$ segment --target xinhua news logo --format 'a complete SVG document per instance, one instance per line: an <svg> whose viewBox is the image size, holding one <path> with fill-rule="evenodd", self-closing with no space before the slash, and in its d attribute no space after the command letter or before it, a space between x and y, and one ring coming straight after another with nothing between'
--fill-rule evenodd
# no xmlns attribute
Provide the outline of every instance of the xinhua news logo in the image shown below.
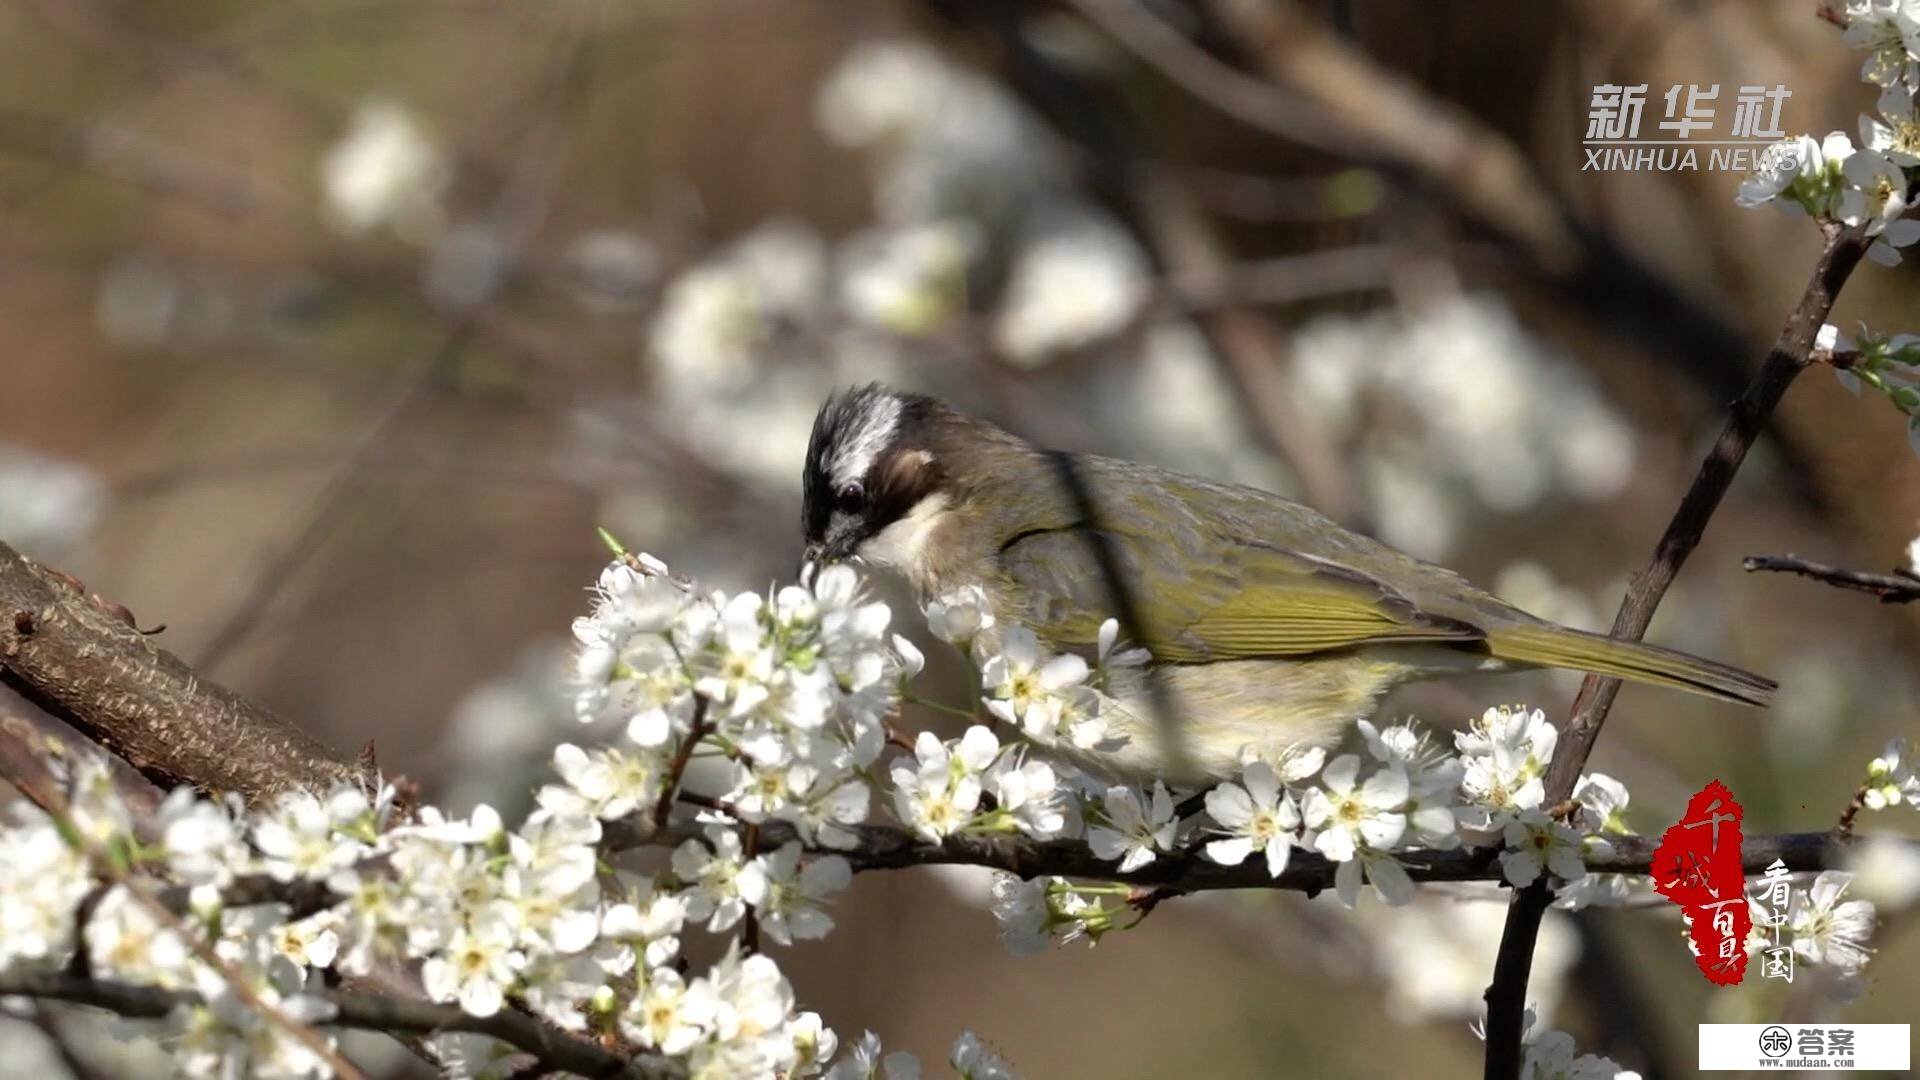
<svg viewBox="0 0 1920 1080"><path fill-rule="evenodd" d="M1703 1024L1699 1026L1699 1069L1705 1071L1909 1070L1910 1066L1910 1025L1906 1024Z"/></svg>
<svg viewBox="0 0 1920 1080"><path fill-rule="evenodd" d="M1778 160L1782 154L1792 156L1792 147L1778 145L1787 135L1781 123L1782 106L1793 94L1786 86L1741 85L1725 95L1732 108L1721 128L1722 85L1675 84L1651 100L1665 115L1642 136L1642 125L1650 100L1650 84L1623 85L1610 83L1593 86L1583 147L1583 171L1693 171L1701 169L1750 172L1764 163L1792 166L1795 162Z"/></svg>

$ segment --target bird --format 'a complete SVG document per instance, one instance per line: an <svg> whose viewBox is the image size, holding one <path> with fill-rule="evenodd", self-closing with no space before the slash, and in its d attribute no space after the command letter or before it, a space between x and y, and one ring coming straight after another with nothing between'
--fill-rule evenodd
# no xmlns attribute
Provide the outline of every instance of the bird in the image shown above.
<svg viewBox="0 0 1920 1080"><path fill-rule="evenodd" d="M1106 741L1092 750L1065 750L1081 766L1115 778L1197 785L1233 778L1251 754L1273 760L1300 747L1332 745L1401 683L1481 672L1562 667L1759 707L1770 705L1777 684L1765 677L1671 649L1582 631L1538 618L1475 586L1458 574L1343 527L1306 505L1268 492L1108 457L1048 450L933 397L872 384L831 394L816 414L803 467L804 559L813 566L850 561L898 573L925 603L970 586L980 589L997 627L1025 626L1048 650L1087 654L1110 618L1150 657L1134 682L1115 692Z"/></svg>

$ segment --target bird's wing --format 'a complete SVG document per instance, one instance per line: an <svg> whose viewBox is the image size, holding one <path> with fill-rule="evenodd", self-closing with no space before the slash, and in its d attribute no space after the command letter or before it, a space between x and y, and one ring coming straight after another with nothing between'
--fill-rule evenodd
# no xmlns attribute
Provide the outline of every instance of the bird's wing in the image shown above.
<svg viewBox="0 0 1920 1080"><path fill-rule="evenodd" d="M1030 626L1041 637L1060 644L1093 643L1103 619L1122 614L1103 565L1110 564L1124 584L1139 624L1122 632L1141 637L1160 661L1193 662L1260 656L1301 656L1380 642L1466 642L1483 640L1486 632L1468 622L1424 611L1396 589L1348 565L1257 540L1224 536L1185 515L1162 534L1149 537L1081 528L1039 531L1018 538L1001 552L1003 571L1026 593Z"/></svg>

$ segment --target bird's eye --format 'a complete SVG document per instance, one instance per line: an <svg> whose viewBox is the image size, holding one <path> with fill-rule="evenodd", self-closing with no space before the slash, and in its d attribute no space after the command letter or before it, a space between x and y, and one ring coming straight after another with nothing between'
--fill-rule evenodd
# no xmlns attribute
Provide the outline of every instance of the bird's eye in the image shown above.
<svg viewBox="0 0 1920 1080"><path fill-rule="evenodd" d="M857 482L850 482L840 487L836 494L836 502L839 509L846 510L851 510L859 507L864 497L864 490L861 484Z"/></svg>

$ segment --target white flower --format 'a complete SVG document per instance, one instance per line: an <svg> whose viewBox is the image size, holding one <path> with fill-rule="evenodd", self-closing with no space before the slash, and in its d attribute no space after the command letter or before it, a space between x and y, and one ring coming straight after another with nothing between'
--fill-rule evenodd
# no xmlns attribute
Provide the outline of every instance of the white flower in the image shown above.
<svg viewBox="0 0 1920 1080"><path fill-rule="evenodd" d="M1059 350L1095 343L1122 330L1145 301L1148 293L1147 263L1137 244L1117 225L1089 216L1053 227L1021 248L1015 255L1001 311L994 326L994 342L1015 363L1038 366Z"/></svg>
<svg viewBox="0 0 1920 1080"><path fill-rule="evenodd" d="M497 911L480 911L468 927L455 928L444 951L426 960L421 971L422 983L430 999L441 1002L457 1001L464 1012L481 1017L494 1015L503 1005L506 990L514 983L520 969L526 965L526 956L515 947L515 935L510 922Z"/></svg>
<svg viewBox="0 0 1920 1080"><path fill-rule="evenodd" d="M1850 892L1876 905L1876 909L1904 910L1920 899L1920 855L1905 838L1885 835L1862 837L1850 853L1847 868L1853 875Z"/></svg>
<svg viewBox="0 0 1920 1080"><path fill-rule="evenodd" d="M1018 956L1035 954L1045 949L1051 940L1049 926L1051 913L1048 898L1048 879L1028 880L1009 873L995 872L991 889L992 909L1003 943L1010 953Z"/></svg>
<svg viewBox="0 0 1920 1080"><path fill-rule="evenodd" d="M1920 22L1908 0L1847 0L1842 14L1845 22L1844 37L1847 43L1868 53L1862 65L1861 78L1882 86L1915 82L1916 55L1920 53Z"/></svg>
<svg viewBox="0 0 1920 1080"><path fill-rule="evenodd" d="M225 886L247 863L249 854L242 839L241 825L219 804L202 798L190 787L183 786L170 793L158 809L156 823L170 872L188 885Z"/></svg>
<svg viewBox="0 0 1920 1080"><path fill-rule="evenodd" d="M785 1055L791 1046L783 1031L792 1014L793 990L771 958L764 954L742 955L737 939L711 968L706 979L720 1004L715 1032L716 1038L734 1049L727 1056L738 1062L768 1054Z"/></svg>
<svg viewBox="0 0 1920 1080"><path fill-rule="evenodd" d="M58 828L42 814L21 810L15 812L30 818L0 831L0 865L7 869L0 877L0 973L26 966L56 967L65 963L73 951L76 909L92 889L92 874L86 859L63 839Z"/></svg>
<svg viewBox="0 0 1920 1080"><path fill-rule="evenodd" d="M1904 738L1893 738L1886 743L1880 756L1869 763L1867 782L1863 785L1862 802L1866 808L1877 811L1906 802L1920 808L1920 778L1908 757L1908 744Z"/></svg>
<svg viewBox="0 0 1920 1080"><path fill-rule="evenodd" d="M756 708L769 697L768 683L774 674L775 655L762 620L764 605L760 597L752 593L743 593L730 598L722 608L716 640L718 653L707 666L706 673L696 681L696 690L718 706L726 706L724 715L738 719Z"/></svg>
<svg viewBox="0 0 1920 1080"><path fill-rule="evenodd" d="M1130 872L1153 861L1157 852L1171 850L1177 827L1171 797L1163 783L1156 781L1149 806L1143 806L1140 793L1130 786L1118 785L1108 788L1102 801L1106 817L1106 825L1090 827L1087 831L1087 841L1094 854L1102 859L1119 861L1118 870L1122 873Z"/></svg>
<svg viewBox="0 0 1920 1080"><path fill-rule="evenodd" d="M104 755L88 753L72 763L68 786L67 820L82 837L95 844L104 845L131 832L134 819L118 788L113 766Z"/></svg>
<svg viewBox="0 0 1920 1080"><path fill-rule="evenodd" d="M1803 156L1813 144L1804 136L1784 139L1767 147L1758 156L1754 172L1741 183L1735 196L1736 205L1746 208L1756 208L1770 202L1787 190L1800 177ZM1783 202L1781 206L1798 206L1794 203Z"/></svg>
<svg viewBox="0 0 1920 1080"><path fill-rule="evenodd" d="M838 144L856 147L905 138L951 101L954 75L940 54L922 45L891 41L861 43L843 60L818 93L815 116L823 131Z"/></svg>
<svg viewBox="0 0 1920 1080"><path fill-rule="evenodd" d="M1083 658L1069 653L1046 658L1034 633L1023 627L1010 627L1003 636L999 652L987 658L981 669L987 708L1004 721L1021 726L1029 736L1042 741L1049 739L1077 694L1082 692L1089 670Z"/></svg>
<svg viewBox="0 0 1920 1080"><path fill-rule="evenodd" d="M1208 842L1205 849L1209 858L1224 865L1238 865L1257 849L1264 854L1270 876L1277 878L1285 871L1302 817L1292 797L1281 786L1271 766L1257 760L1244 768L1243 784L1223 783L1206 794L1206 810L1231 838Z"/></svg>
<svg viewBox="0 0 1920 1080"><path fill-rule="evenodd" d="M1506 846L1500 857L1504 878L1516 887L1530 885L1545 869L1566 881L1577 881L1586 873L1581 851L1581 837L1576 831L1537 810L1526 810L1505 824L1503 834Z"/></svg>
<svg viewBox="0 0 1920 1080"><path fill-rule="evenodd" d="M983 631L991 629L996 623L984 591L979 585L968 585L928 602L923 610L930 633L941 641L964 647Z"/></svg>
<svg viewBox="0 0 1920 1080"><path fill-rule="evenodd" d="M1503 708L1487 710L1466 732L1456 733L1455 740L1465 762L1460 787L1471 803L1457 811L1462 825L1476 830L1497 829L1515 813L1539 807L1545 796L1542 778L1556 745L1557 733L1540 710L1525 711Z"/></svg>
<svg viewBox="0 0 1920 1080"><path fill-rule="evenodd" d="M1615 1062L1597 1055L1578 1055L1577 1046L1572 1036L1562 1031L1553 1030L1535 1034L1526 1041L1521 1073L1522 1080L1639 1080L1639 1074L1624 1070Z"/></svg>
<svg viewBox="0 0 1920 1080"><path fill-rule="evenodd" d="M1788 924L1794 939L1794 951L1809 962L1831 966L1844 976L1859 974L1873 953L1866 945L1875 924L1875 905L1863 900L1842 901L1853 878L1849 872L1822 871L1805 892L1795 892L1788 916Z"/></svg>
<svg viewBox="0 0 1920 1080"><path fill-rule="evenodd" d="M301 920L280 923L273 929L273 942L279 952L289 960L303 968L322 969L332 967L339 953L340 940L335 925L339 918L329 910Z"/></svg>
<svg viewBox="0 0 1920 1080"><path fill-rule="evenodd" d="M1535 1031L1537 1018L1534 1008L1528 1005L1524 1014L1522 1041L1524 1050L1520 1073L1522 1080L1641 1080L1638 1073L1622 1069L1617 1063L1597 1055L1577 1055L1577 1046L1570 1035L1557 1030ZM1484 1040L1485 1032L1483 1025L1475 1024L1473 1032Z"/></svg>
<svg viewBox="0 0 1920 1080"><path fill-rule="evenodd" d="M1484 1010L1489 958L1496 955L1504 931L1507 906L1502 890L1490 889L1481 895L1449 896L1426 890L1404 908L1366 908L1357 913L1358 925L1365 928L1372 962L1384 978L1388 1016L1399 1023L1469 1020ZM1548 1011L1564 993L1567 976L1581 953L1580 936L1569 916L1549 911L1541 922L1528 984L1528 999Z"/></svg>
<svg viewBox="0 0 1920 1080"><path fill-rule="evenodd" d="M987 772L985 779L998 807L1022 833L1037 839L1050 839L1062 834L1068 825L1066 800L1053 767L1044 761L1025 760L1018 750L1011 750L1001 756Z"/></svg>
<svg viewBox="0 0 1920 1080"><path fill-rule="evenodd" d="M643 879L646 887L626 900L607 906L601 915L600 937L603 943L619 943L627 947L603 950L595 958L609 974L618 975L630 970L636 955L648 967L657 967L672 961L679 952L679 936L688 913L684 899L673 893L652 893L651 880Z"/></svg>
<svg viewBox="0 0 1920 1080"><path fill-rule="evenodd" d="M826 276L821 241L810 229L789 220L762 224L713 259L682 274L665 289L649 335L649 351L668 398L707 413L723 413L716 405L751 388L762 366L760 356L783 326L813 318Z"/></svg>
<svg viewBox="0 0 1920 1080"><path fill-rule="evenodd" d="M1096 668L1105 676L1116 668L1139 667L1152 662L1152 652L1146 648L1122 643L1119 638L1120 625L1116 618L1108 618L1101 623L1097 636Z"/></svg>
<svg viewBox="0 0 1920 1080"><path fill-rule="evenodd" d="M1323 786L1308 790L1301 812L1306 826L1317 831L1312 845L1332 862L1350 861L1362 847L1384 852L1399 842L1408 822L1403 811L1410 792L1406 773L1396 766L1383 766L1362 784L1357 783L1360 763L1356 755L1342 755L1327 765L1322 775Z"/></svg>
<svg viewBox="0 0 1920 1080"><path fill-rule="evenodd" d="M554 749L553 766L565 782L565 787L550 786L541 790L540 800L542 807L556 814L585 815L604 820L614 820L655 805L659 801L667 764L658 753L644 749L633 751L611 748L586 751L564 742Z"/></svg>
<svg viewBox="0 0 1920 1080"><path fill-rule="evenodd" d="M1626 804L1630 798L1625 784L1604 773L1583 773L1572 791L1572 799L1579 805L1572 821L1584 835L1580 840L1581 860L1612 855L1613 843L1608 837L1633 832L1626 825ZM1619 907L1635 888L1625 874L1594 874L1590 873L1570 882L1553 895L1553 907L1573 911L1587 907Z"/></svg>
<svg viewBox="0 0 1920 1080"><path fill-rule="evenodd" d="M17 550L42 557L53 557L88 533L108 503L108 486L91 470L68 461L50 457L24 447L0 444L0 532Z"/></svg>
<svg viewBox="0 0 1920 1080"><path fill-rule="evenodd" d="M929 841L936 843L971 824L983 790L981 775L993 763L999 752L998 739L984 726L974 725L955 744L944 743L930 732L920 732L915 744L917 766L896 760L892 768L895 807L900 819Z"/></svg>
<svg viewBox="0 0 1920 1080"><path fill-rule="evenodd" d="M671 966L648 970L642 989L623 1012L621 1023L623 1032L640 1044L668 1055L684 1054L708 1035L718 1019L719 1005L708 986L698 979L691 988Z"/></svg>
<svg viewBox="0 0 1920 1080"><path fill-rule="evenodd" d="M1861 144L1884 155L1892 164L1907 168L1920 164L1920 117L1916 117L1913 91L1908 86L1896 84L1885 89L1877 102L1879 117L1862 115L1860 119Z"/></svg>
<svg viewBox="0 0 1920 1080"><path fill-rule="evenodd" d="M1550 761L1557 743L1557 733L1542 710L1503 706L1488 709L1464 731L1455 735L1456 748L1462 755L1486 755L1500 746L1506 746L1519 752L1537 768L1543 768Z"/></svg>
<svg viewBox="0 0 1920 1080"><path fill-rule="evenodd" d="M1842 194L1837 217L1847 225L1865 225L1869 236L1878 236L1907 210L1907 180L1901 167L1876 150L1861 149L1848 156L1842 167L1842 174L1848 185Z"/></svg>
<svg viewBox="0 0 1920 1080"><path fill-rule="evenodd" d="M772 941L789 946L796 939L815 939L823 937L833 928L833 921L819 907L830 894L842 891L851 883L851 869L846 859L838 856L814 857L801 866L801 844L792 841L772 853L760 855L741 873L739 884L741 896L753 907L762 929Z"/></svg>
<svg viewBox="0 0 1920 1080"><path fill-rule="evenodd" d="M904 1052L883 1053L881 1043L877 1035L869 1031L853 1046L849 1048L848 1056L835 1064L825 1075L827 1080L920 1080L921 1068L918 1061L911 1054Z"/></svg>
<svg viewBox="0 0 1920 1080"><path fill-rule="evenodd" d="M871 803L871 791L866 782L856 777L844 778L838 770L826 769L810 770L803 767L795 771L803 776L811 772L811 779L797 790L793 799L779 817L793 823L803 840L827 847L844 849L856 846L860 839L851 827L867 820Z"/></svg>
<svg viewBox="0 0 1920 1080"><path fill-rule="evenodd" d="M1364 847L1357 850L1352 857L1339 863L1336 869L1336 894L1344 905L1350 909L1356 907L1363 882L1373 886L1378 897L1389 906L1403 906L1411 902L1415 894L1415 887L1403 865L1390 854Z"/></svg>
<svg viewBox="0 0 1920 1080"><path fill-rule="evenodd" d="M357 233L386 227L411 240L423 240L439 228L441 220L440 200L450 176L441 154L408 111L392 102L370 101L358 105L346 134L328 150L321 164L321 181L329 213L340 226Z"/></svg>
<svg viewBox="0 0 1920 1080"><path fill-rule="evenodd" d="M1376 761L1386 764L1397 765L1411 772L1418 765L1426 764L1426 736L1410 722L1380 728L1369 720L1362 719L1356 722L1369 751Z"/></svg>
<svg viewBox="0 0 1920 1080"><path fill-rule="evenodd" d="M840 288L846 308L855 319L903 334L919 335L936 329L961 310L966 300L966 270L983 244L977 226L968 221L949 219L867 232L850 239L841 253Z"/></svg>
<svg viewBox="0 0 1920 1080"><path fill-rule="evenodd" d="M745 865L740 836L723 825L713 824L703 830L707 843L691 839L683 842L674 852L670 862L674 875L689 887L684 894L687 918L696 921L706 918L708 931L719 932L732 928L745 913L745 903L741 895L740 878Z"/></svg>
<svg viewBox="0 0 1920 1080"><path fill-rule="evenodd" d="M585 950L595 941L599 926L599 887L591 875L591 861L585 881L565 867L532 868L516 865L502 871L499 889L502 904L506 906L519 929L521 946L537 954L554 953L569 955Z"/></svg>
<svg viewBox="0 0 1920 1080"><path fill-rule="evenodd" d="M963 1031L956 1041L950 1054L949 1062L961 1080L1017 1080L1017 1075L1008 1064L995 1053L973 1031Z"/></svg>
<svg viewBox="0 0 1920 1080"><path fill-rule="evenodd" d="M921 673L925 665L924 653L910 639L896 633L892 638L893 649L898 662L899 676L904 683L910 681Z"/></svg>
<svg viewBox="0 0 1920 1080"><path fill-rule="evenodd" d="M512 1045L486 1035L458 1032L444 1032L426 1038L427 1049L448 1080L510 1080L526 1067L536 1063L534 1057Z"/></svg>
<svg viewBox="0 0 1920 1080"><path fill-rule="evenodd" d="M819 1073L832 1058L837 1050L838 1040L836 1033L825 1026L818 1013L807 1011L795 1015L786 1027L793 1046L795 1061L793 1076L810 1076Z"/></svg>
<svg viewBox="0 0 1920 1080"><path fill-rule="evenodd" d="M147 906L130 894L125 886L115 886L103 896L86 925L85 936L92 975L133 983L179 988L191 982L192 957L187 944L174 930L163 925Z"/></svg>
<svg viewBox="0 0 1920 1080"><path fill-rule="evenodd" d="M357 806L344 799L337 809L324 803L307 791L290 791L283 794L266 813L253 818L252 841L262 854L262 869L278 880L322 880L338 870L347 868L369 851L369 846L336 827L356 822L365 800Z"/></svg>
<svg viewBox="0 0 1920 1080"><path fill-rule="evenodd" d="M1266 761L1284 785L1302 785L1320 771L1326 761L1326 753L1323 748L1304 744L1296 744L1284 748L1276 754L1263 754L1251 746L1243 748L1239 761L1243 767L1257 761Z"/></svg>
<svg viewBox="0 0 1920 1080"><path fill-rule="evenodd" d="M1908 569L1915 574L1920 574L1920 537L1916 537L1909 545L1907 549Z"/></svg>
<svg viewBox="0 0 1920 1080"><path fill-rule="evenodd" d="M1624 834L1630 831L1624 822L1624 813L1630 801L1630 792L1623 783L1605 774L1593 773L1580 776L1573 793L1573 800L1578 804L1580 824L1584 831L1591 834L1604 833Z"/></svg>
<svg viewBox="0 0 1920 1080"><path fill-rule="evenodd" d="M1874 238L1866 253L1868 259L1880 265L1889 267L1899 265L1901 258L1899 249L1911 246L1920 240L1920 221L1907 217L1887 222Z"/></svg>

